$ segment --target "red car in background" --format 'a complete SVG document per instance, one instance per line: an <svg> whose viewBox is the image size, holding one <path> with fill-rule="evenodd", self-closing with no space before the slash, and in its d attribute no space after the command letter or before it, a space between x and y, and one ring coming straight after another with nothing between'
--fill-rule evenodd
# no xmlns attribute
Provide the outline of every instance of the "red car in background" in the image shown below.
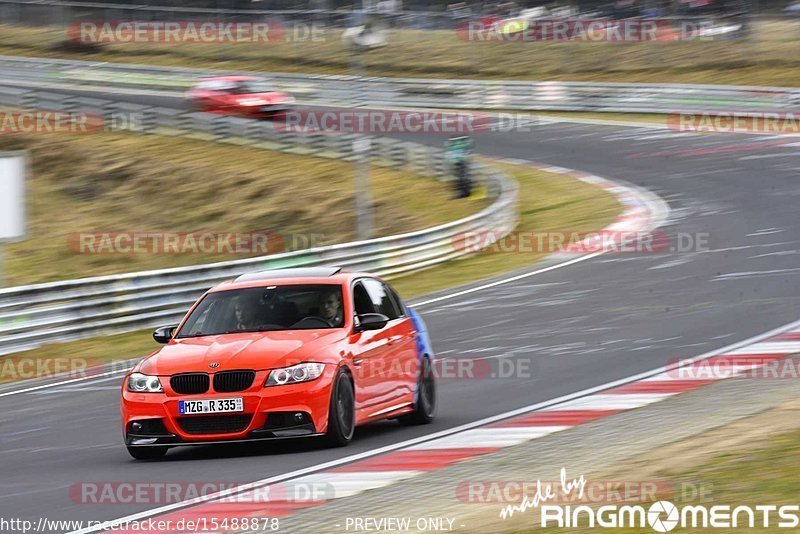
<svg viewBox="0 0 800 534"><path fill-rule="evenodd" d="M218 77L204 78L187 92L186 97L193 109L200 111L243 116L257 118L269 118L285 114L295 102L293 97L283 92L273 90L266 81L256 77L248 76L224 76Z"/></svg>
<svg viewBox="0 0 800 534"><path fill-rule="evenodd" d="M351 441L356 426L381 419L399 419L402 423L421 424L432 422L436 404L433 353L424 323L383 280L364 273L345 273L336 268L304 268L247 274L212 288L196 302L179 326L162 327L154 332L154 339L166 345L137 364L123 381L121 406L124 440L130 454L137 459L159 459L173 446L323 435L329 445L342 446Z"/></svg>

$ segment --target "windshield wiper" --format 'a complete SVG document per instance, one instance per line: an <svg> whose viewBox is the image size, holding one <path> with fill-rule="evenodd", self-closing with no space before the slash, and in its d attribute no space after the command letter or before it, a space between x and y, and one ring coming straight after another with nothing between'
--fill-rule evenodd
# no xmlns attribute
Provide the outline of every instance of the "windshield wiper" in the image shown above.
<svg viewBox="0 0 800 534"><path fill-rule="evenodd" d="M226 334L245 333L251 333L271 331L282 330L279 328L273 328L259 327L261 328L240 329L230 330L222 332L218 335Z"/></svg>
<svg viewBox="0 0 800 534"><path fill-rule="evenodd" d="M214 334L209 334L201 332L197 332L190 334L177 336L176 339L185 339L190 338L201 337L211 335L216 335Z"/></svg>
<svg viewBox="0 0 800 534"><path fill-rule="evenodd" d="M251 329L236 329L228 330L220 332L214 332L210 333L198 332L186 335L178 336L177 339L184 339L200 337L220 335L224 335L242 333L250 333L285 330L281 328L253 328Z"/></svg>

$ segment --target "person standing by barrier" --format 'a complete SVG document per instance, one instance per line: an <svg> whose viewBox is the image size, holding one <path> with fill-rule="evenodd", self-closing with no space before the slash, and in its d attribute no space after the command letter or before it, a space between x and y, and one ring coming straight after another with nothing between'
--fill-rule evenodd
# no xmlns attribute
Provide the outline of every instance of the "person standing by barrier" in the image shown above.
<svg viewBox="0 0 800 534"><path fill-rule="evenodd" d="M450 138L445 145L448 162L451 163L455 177L454 183L455 187L455 198L468 198L472 190L472 184L470 164L470 160L474 144L474 140L467 136Z"/></svg>

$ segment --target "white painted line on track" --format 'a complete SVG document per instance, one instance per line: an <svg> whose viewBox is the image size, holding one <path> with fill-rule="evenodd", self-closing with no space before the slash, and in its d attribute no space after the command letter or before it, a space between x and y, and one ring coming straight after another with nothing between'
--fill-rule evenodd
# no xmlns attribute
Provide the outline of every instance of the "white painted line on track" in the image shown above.
<svg viewBox="0 0 800 534"><path fill-rule="evenodd" d="M120 370L112 371L94 376L80 377L64 381L36 386L0 393L0 397L1 397L37 391L58 386L62 386L79 382L96 379L99 377L114 377L122 373L126 373L131 369L122 369Z"/></svg>
<svg viewBox="0 0 800 534"><path fill-rule="evenodd" d="M570 428L570 426L536 426L534 427L504 428L479 428L467 431L440 439L412 446L407 450L430 450L460 448L466 447L481 448L485 447L492 448L500 448L517 444Z"/></svg>
<svg viewBox="0 0 800 534"><path fill-rule="evenodd" d="M391 470L382 471L329 473L308 475L295 480L284 489L290 492L292 484L301 484L305 487L325 486L331 487L337 499L355 495L367 491L391 485L399 481L423 474L423 471L410 470L390 471ZM247 503L246 496L241 499Z"/></svg>
<svg viewBox="0 0 800 534"><path fill-rule="evenodd" d="M473 288L469 288L461 291L412 304L411 307L419 307L473 293L525 278L571 265L602 255L606 251L600 251L575 258L562 263L539 269L529 272L481 285Z"/></svg>

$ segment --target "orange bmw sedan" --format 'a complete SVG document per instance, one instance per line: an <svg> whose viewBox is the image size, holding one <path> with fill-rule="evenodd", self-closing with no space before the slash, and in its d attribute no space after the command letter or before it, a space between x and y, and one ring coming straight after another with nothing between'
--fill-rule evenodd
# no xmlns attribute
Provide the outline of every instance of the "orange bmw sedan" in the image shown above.
<svg viewBox="0 0 800 534"><path fill-rule="evenodd" d="M247 274L212 288L197 301L179 325L158 328L152 336L166 345L137 364L123 380L121 406L124 440L130 454L138 460L164 457L170 447L213 443L321 436L330 446L343 446L351 441L356 426L379 419L397 419L406 424L424 424L433 421L436 405L436 388L433 367L434 355L423 320L384 281L370 274L343 272L339 269L322 267L278 270Z"/></svg>

